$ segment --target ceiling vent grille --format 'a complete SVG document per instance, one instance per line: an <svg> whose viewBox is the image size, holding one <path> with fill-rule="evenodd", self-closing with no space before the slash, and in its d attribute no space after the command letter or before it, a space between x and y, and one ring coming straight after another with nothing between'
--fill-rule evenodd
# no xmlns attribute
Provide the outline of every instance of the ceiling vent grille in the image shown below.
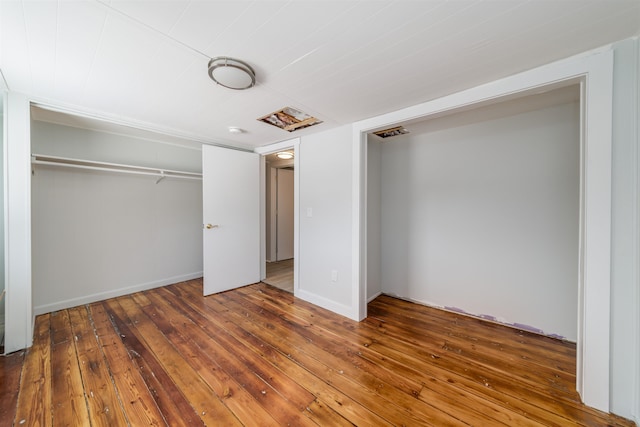
<svg viewBox="0 0 640 427"><path fill-rule="evenodd" d="M387 138L405 134L407 134L410 132L408 130L401 126L391 128L374 132L372 133L375 135L382 138Z"/></svg>

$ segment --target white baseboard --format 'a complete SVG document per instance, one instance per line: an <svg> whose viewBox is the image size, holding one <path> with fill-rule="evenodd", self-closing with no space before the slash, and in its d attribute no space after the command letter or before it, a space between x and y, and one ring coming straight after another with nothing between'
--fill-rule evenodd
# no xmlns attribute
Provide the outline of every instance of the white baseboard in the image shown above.
<svg viewBox="0 0 640 427"><path fill-rule="evenodd" d="M367 303L369 303L379 296L383 294L382 292L378 292L372 296L368 298Z"/></svg>
<svg viewBox="0 0 640 427"><path fill-rule="evenodd" d="M405 297L392 293L387 293L383 292L382 294L395 298L432 308L449 312L490 322L540 335L575 343L576 342L572 340L554 333L548 333L540 329L530 326L518 323L512 323L502 318L468 312L458 308L439 305L432 302Z"/></svg>
<svg viewBox="0 0 640 427"><path fill-rule="evenodd" d="M324 297L319 296L315 294L298 288L299 289L294 289L294 296L318 306L325 309L329 310L346 317L351 319L355 318L352 315L353 308L352 307L337 303Z"/></svg>
<svg viewBox="0 0 640 427"><path fill-rule="evenodd" d="M34 307L34 314L39 315L78 306L138 292L198 278L203 277L203 272L198 272L172 277L160 280L106 291L55 302Z"/></svg>

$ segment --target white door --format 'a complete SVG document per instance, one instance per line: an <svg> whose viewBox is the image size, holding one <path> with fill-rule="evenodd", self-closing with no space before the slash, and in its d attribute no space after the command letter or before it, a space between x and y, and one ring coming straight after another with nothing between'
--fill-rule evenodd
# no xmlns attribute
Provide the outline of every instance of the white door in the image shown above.
<svg viewBox="0 0 640 427"><path fill-rule="evenodd" d="M277 172L277 261L290 259L294 257L294 170L278 169Z"/></svg>
<svg viewBox="0 0 640 427"><path fill-rule="evenodd" d="M203 145L203 250L204 296L254 283L260 281L260 170L258 154L211 146Z"/></svg>

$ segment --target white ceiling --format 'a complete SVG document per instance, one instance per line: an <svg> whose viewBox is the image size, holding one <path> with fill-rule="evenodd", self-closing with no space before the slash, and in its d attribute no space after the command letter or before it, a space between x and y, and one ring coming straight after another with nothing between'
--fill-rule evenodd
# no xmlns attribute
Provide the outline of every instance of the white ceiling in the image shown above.
<svg viewBox="0 0 640 427"><path fill-rule="evenodd" d="M640 33L640 0L500 0L348 1L310 0L272 1L104 0L68 1L0 0L0 69L9 90L24 93L41 103L143 128L212 143L253 148L338 126L430 100L620 40ZM257 71L257 86L243 92L216 86L207 76L207 62L214 56L230 56L246 61ZM319 125L291 133L255 120L285 106L293 106L324 121ZM235 136L226 131L232 125L247 131Z"/></svg>

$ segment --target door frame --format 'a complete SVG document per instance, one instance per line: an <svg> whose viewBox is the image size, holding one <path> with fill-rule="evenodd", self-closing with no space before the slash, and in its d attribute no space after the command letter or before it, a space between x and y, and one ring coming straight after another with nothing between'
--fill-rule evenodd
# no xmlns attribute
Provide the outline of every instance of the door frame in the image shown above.
<svg viewBox="0 0 640 427"><path fill-rule="evenodd" d="M367 303L367 133L393 126L398 123L449 114L515 97L544 92L555 88L578 83L581 87L580 144L580 190L578 308L578 331L576 388L585 404L609 413L610 397L610 350L611 198L613 52L610 46L547 65L418 105L354 123L353 128L353 212L352 221L353 263L353 318L362 319L366 317Z"/></svg>
<svg viewBox="0 0 640 427"><path fill-rule="evenodd" d="M293 274L294 280L294 296L298 296L299 290L299 197L300 186L299 183L300 179L299 158L300 152L299 148L300 142L300 138L294 138L292 139L283 141L265 146L255 148L254 152L261 155L260 160L260 221L261 225L260 238L260 257L261 267L260 276L263 281L266 277L266 176L266 168L265 155L287 150L294 152L294 258Z"/></svg>

